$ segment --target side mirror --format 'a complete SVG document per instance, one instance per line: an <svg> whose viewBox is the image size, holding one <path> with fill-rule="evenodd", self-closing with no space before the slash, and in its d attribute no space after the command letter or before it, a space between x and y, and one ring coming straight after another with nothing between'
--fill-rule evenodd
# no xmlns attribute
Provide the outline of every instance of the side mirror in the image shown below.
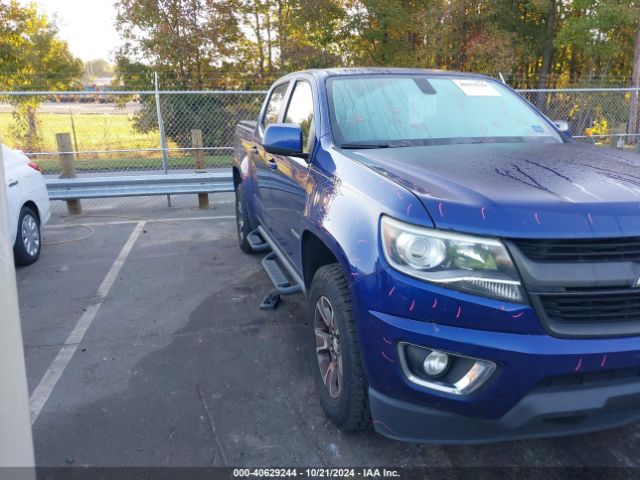
<svg viewBox="0 0 640 480"><path fill-rule="evenodd" d="M570 126L568 122L563 120L556 120L553 122L557 129L564 135L570 138L572 135Z"/></svg>
<svg viewBox="0 0 640 480"><path fill-rule="evenodd" d="M307 153L303 153L303 144L301 127L297 124L285 123L280 124L272 124L267 127L264 133L262 144L266 152L278 155L293 156L304 158L308 157Z"/></svg>

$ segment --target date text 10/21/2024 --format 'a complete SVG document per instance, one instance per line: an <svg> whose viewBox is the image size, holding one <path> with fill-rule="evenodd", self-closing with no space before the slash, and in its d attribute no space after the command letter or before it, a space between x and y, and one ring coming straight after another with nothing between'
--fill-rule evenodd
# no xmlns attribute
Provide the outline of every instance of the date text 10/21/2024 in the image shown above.
<svg viewBox="0 0 640 480"><path fill-rule="evenodd" d="M400 477L400 473L396 470L383 468L363 468L359 469L353 468L306 468L302 469L294 468L245 468L241 469L233 469L233 478L268 477L280 477L327 478L396 478Z"/></svg>

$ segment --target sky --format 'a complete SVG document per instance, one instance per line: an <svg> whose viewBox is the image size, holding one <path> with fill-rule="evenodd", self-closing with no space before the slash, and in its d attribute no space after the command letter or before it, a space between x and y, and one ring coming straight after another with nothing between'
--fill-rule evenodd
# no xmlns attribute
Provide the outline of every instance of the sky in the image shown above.
<svg viewBox="0 0 640 480"><path fill-rule="evenodd" d="M112 62L113 58L112 52L120 45L120 40L114 26L116 10L113 6L113 0L21 0L22 4L36 3L41 11L47 14L50 19L54 18L59 30L59 37L67 41L71 52L84 61L100 58L104 58Z"/></svg>

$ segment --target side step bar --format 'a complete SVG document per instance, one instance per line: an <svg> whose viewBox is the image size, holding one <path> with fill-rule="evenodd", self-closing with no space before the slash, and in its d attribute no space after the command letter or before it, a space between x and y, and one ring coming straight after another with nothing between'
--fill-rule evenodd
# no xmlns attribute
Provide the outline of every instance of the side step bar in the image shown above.
<svg viewBox="0 0 640 480"><path fill-rule="evenodd" d="M262 259L262 264L267 273L274 285L277 291L281 295L290 295L302 292L301 286L294 282L289 280L279 264L277 254L272 251Z"/></svg>
<svg viewBox="0 0 640 480"><path fill-rule="evenodd" d="M264 241L257 228L256 230L251 231L247 236L247 241L251 247L252 251L257 253L261 252L265 252L271 250L271 248L268 243Z"/></svg>
<svg viewBox="0 0 640 480"><path fill-rule="evenodd" d="M248 240L254 251L258 252L272 250L262 260L263 267L267 273L275 287L278 295L290 295L300 293L306 294L303 280L295 269L290 263L288 259L271 239L266 231L260 225L258 228L250 233Z"/></svg>

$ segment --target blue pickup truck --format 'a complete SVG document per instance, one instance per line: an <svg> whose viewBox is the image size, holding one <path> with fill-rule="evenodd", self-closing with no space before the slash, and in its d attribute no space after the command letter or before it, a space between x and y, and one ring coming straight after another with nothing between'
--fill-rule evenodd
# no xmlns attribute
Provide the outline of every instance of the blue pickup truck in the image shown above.
<svg viewBox="0 0 640 480"><path fill-rule="evenodd" d="M264 252L263 264L279 295L303 293L307 303L309 351L319 400L327 416L344 431L370 428L397 440L434 443L475 443L582 433L626 424L640 419L640 157L631 153L585 145L572 140L565 124L551 122L510 88L486 76L438 71L370 68L302 71L280 78L269 91L258 120L241 122L236 129L233 171L239 244L244 252Z"/></svg>

